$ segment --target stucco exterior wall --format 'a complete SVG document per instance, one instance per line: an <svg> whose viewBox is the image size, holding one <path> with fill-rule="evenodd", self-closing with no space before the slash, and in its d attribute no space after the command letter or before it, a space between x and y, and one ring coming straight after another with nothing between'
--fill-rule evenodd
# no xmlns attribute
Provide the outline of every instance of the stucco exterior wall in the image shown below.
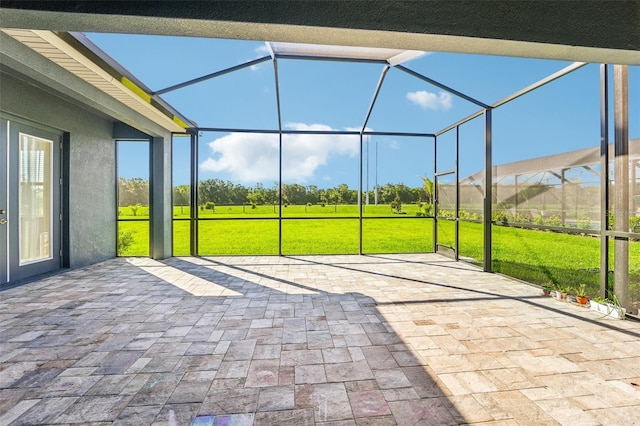
<svg viewBox="0 0 640 426"><path fill-rule="evenodd" d="M32 122L70 133L69 188L70 221L69 240L69 262L71 267L79 267L114 257L116 253L116 204L115 196L116 167L115 146L112 137L112 120L89 111L26 82L12 76L0 73L0 111L7 113Z"/></svg>

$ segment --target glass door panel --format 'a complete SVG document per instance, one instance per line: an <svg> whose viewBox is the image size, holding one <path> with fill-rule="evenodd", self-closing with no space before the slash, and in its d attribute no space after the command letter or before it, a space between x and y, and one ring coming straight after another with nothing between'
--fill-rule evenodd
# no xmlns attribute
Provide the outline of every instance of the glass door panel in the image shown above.
<svg viewBox="0 0 640 426"><path fill-rule="evenodd" d="M61 221L60 134L4 118L1 122L2 130L1 137L0 162L2 171L0 198L0 266L0 284L13 283L32 276L53 271L61 267Z"/></svg>
<svg viewBox="0 0 640 426"><path fill-rule="evenodd" d="M9 125L8 121L4 119L0 119L0 285L5 285L9 279L8 244L8 199L7 186L9 170L8 165L7 151L8 145L8 135Z"/></svg>
<svg viewBox="0 0 640 426"><path fill-rule="evenodd" d="M18 208L20 213L19 232L19 264L23 265L52 258L52 250L50 242L50 237L52 233L52 195L53 191L52 170L52 149L53 141L33 136L23 133L19 133L19 165Z"/></svg>

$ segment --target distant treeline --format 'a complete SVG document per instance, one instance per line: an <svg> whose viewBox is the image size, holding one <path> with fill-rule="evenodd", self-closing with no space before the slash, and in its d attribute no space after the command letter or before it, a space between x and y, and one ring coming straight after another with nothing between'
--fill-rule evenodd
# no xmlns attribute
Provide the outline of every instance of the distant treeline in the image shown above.
<svg viewBox="0 0 640 426"><path fill-rule="evenodd" d="M279 188L277 184L267 187L260 183L250 187L236 183L219 179L210 179L199 181L199 205L210 203L217 205L254 205L277 204L279 200ZM282 189L283 203L295 205L310 204L358 204L358 191L343 184L330 188L320 188L315 185L283 184ZM378 203L387 204L394 202L409 203L432 202L433 186L431 181L427 178L423 178L424 186L411 188L402 183L388 183L377 188ZM149 181L139 178L119 178L118 182L119 190L119 206L148 205L149 201ZM180 185L173 188L174 206L190 206L190 185ZM369 190L369 199L372 204L375 198L376 188Z"/></svg>

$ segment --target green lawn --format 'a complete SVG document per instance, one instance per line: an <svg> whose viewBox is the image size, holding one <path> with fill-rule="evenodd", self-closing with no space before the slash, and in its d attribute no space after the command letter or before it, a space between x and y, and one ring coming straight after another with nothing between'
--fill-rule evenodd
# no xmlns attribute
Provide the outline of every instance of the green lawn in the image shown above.
<svg viewBox="0 0 640 426"><path fill-rule="evenodd" d="M120 241L127 234L131 236L133 240L132 244L124 250L118 249L118 256L149 256L149 222L148 221L118 221L118 236Z"/></svg>
<svg viewBox="0 0 640 426"><path fill-rule="evenodd" d="M279 209L277 205L259 205L253 208L249 205L244 206L217 206L213 209L200 209L198 213L199 218L226 218L267 217L278 217ZM328 204L324 206L318 205L291 205L282 208L283 217L336 216L334 215L359 217L358 205L336 205ZM363 206L363 216L387 216L394 217L399 215L392 212L390 205L375 205ZM140 207L134 216L131 207L119 207L119 219L148 219L148 207ZM186 219L190 217L190 206L174 206L173 210L174 218ZM418 209L417 204L403 204L402 209L402 215L414 216Z"/></svg>
<svg viewBox="0 0 640 426"><path fill-rule="evenodd" d="M592 295L597 295L599 287L599 239L585 236L494 226L492 231L493 245L493 269L497 272L537 284L555 283L574 287L586 282ZM282 254L354 254L359 252L359 224L357 206L289 206L283 216L289 219L282 222ZM249 207L236 206L232 208L216 208L216 212L201 212L201 218L257 218L253 220L200 220L199 225L199 254L204 255L278 255L278 222L271 206L261 206L254 210ZM431 252L433 248L433 219L415 217L415 212L410 216L396 216L386 219L367 219L363 220L363 253ZM482 260L483 234L481 223L459 222L460 256L480 264ZM119 256L148 256L148 222L119 221L119 233L132 232L134 243ZM630 277L632 297L637 301L640 297L640 242L632 242L630 246ZM174 220L174 255L189 255L189 221ZM438 230L441 244L454 245L454 222L439 220ZM369 206L368 215L391 215L389 206ZM188 217L188 208L175 207L176 217ZM329 217L338 215L353 216L353 219L321 219L325 214ZM321 217L312 219L294 219L297 217Z"/></svg>
<svg viewBox="0 0 640 426"><path fill-rule="evenodd" d="M246 221L234 220L208 221L199 221L199 254L204 255L237 255L242 254L271 255L278 254L278 220L250 220ZM182 244L181 239L189 236L187 235L179 236L174 234L174 241L178 240Z"/></svg>
<svg viewBox="0 0 640 426"><path fill-rule="evenodd" d="M499 226L492 226L492 266L494 271L529 282L542 285L551 283L576 287L582 283L587 284L589 295L594 296L599 294L600 239L587 236L564 234ZM460 222L460 256L475 259L479 265L482 260L483 236L481 223ZM640 300L640 242L630 242L629 279L634 300ZM439 221L439 233L444 235L446 241L453 241L454 222L446 221ZM610 264L613 264L614 249L611 241L610 249L611 257Z"/></svg>
<svg viewBox="0 0 640 426"><path fill-rule="evenodd" d="M226 219L233 218L260 217L265 218L278 218L280 208L276 205L260 205L253 207L249 205L234 205L232 206L216 206L212 209L198 209L199 218L208 219L222 218ZM324 206L315 204L310 206L306 205L290 205L282 208L283 217L296 217L305 218L311 216L315 217L334 216L338 215L357 218L359 214L358 205L338 205L328 204ZM398 217L399 215L393 212L389 204L363 206L363 216L367 217L378 216ZM140 207L134 212L131 206L119 208L119 219L125 220L132 219L149 219L149 208L145 206ZM177 219L190 219L190 206L173 206L173 217ZM415 216L419 209L418 204L402 204L400 215ZM461 206L461 210L478 211L482 206L468 204Z"/></svg>
<svg viewBox="0 0 640 426"><path fill-rule="evenodd" d="M222 220L218 221L204 220L199 222L199 254L205 255L278 254L278 220ZM282 254L357 254L359 250L359 221L355 219L292 219L283 221L282 230ZM410 218L401 220L389 219L371 219L363 221L363 251L369 253L427 252L432 250L432 220L423 218ZM189 255L189 221L174 221L174 255Z"/></svg>

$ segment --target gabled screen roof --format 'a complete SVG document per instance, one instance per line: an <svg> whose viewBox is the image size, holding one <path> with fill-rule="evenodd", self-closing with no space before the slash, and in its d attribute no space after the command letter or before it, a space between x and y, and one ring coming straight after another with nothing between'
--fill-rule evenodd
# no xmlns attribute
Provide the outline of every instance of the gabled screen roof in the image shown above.
<svg viewBox="0 0 640 426"><path fill-rule="evenodd" d="M385 62L390 65L396 65L426 54L422 51L406 50L399 49L344 46L322 45L279 42L266 42L267 47L272 54L276 57L298 57L336 59L345 59L381 62Z"/></svg>

